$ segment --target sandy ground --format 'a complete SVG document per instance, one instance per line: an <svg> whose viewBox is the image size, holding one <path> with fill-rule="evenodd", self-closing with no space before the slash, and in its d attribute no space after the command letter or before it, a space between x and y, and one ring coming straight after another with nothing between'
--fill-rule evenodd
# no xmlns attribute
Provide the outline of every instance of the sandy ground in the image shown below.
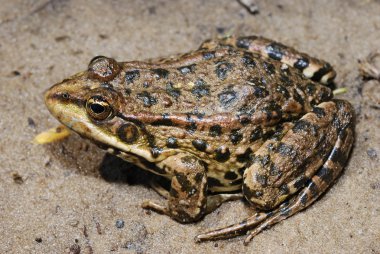
<svg viewBox="0 0 380 254"><path fill-rule="evenodd" d="M257 1L260 12L254 16L235 1L162 1L120 1L21 0L11 1L0 0L0 11L0 217L0 253L247 253L380 253L380 131L380 84L376 81L364 81L359 77L358 61L380 47L380 1L357 1ZM53 84L72 74L85 69L89 60L96 55L107 55L122 61L164 56L194 49L205 39L231 33L243 35L259 34L277 40L327 60L334 65L338 73L337 87L348 87L348 92L338 97L351 101L357 112L356 143L346 170L337 183L312 207L260 234L246 248L242 243L242 238L195 244L192 238L199 232L238 221L251 214L252 210L241 201L229 202L197 224L181 225L164 216L143 211L140 207L142 201L148 199L164 201L144 183L146 175L110 157L104 158L104 152L74 134L61 143L42 146L30 143L37 133L57 125L57 121L48 113L43 101L43 91ZM116 228L117 219L124 221L124 227Z"/></svg>

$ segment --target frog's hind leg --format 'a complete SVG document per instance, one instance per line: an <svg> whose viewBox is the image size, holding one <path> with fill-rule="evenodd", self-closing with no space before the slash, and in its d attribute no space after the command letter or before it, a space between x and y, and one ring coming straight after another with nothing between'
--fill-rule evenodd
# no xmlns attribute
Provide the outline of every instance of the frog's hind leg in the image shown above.
<svg viewBox="0 0 380 254"><path fill-rule="evenodd" d="M248 36L246 37L228 37L221 40L220 44L228 45L244 49L251 52L259 54L265 57L279 61L289 66L294 67L302 72L304 76L314 81L326 84L330 84L337 74L329 63L319 59L310 56L304 53L298 51L293 48L286 46L282 44L266 38L254 36Z"/></svg>
<svg viewBox="0 0 380 254"><path fill-rule="evenodd" d="M244 242L246 244L255 236L262 231L304 209L310 205L332 185L341 172L348 157L353 141L353 129L348 127L342 130L334 147L329 156L329 157L322 167L318 171L296 197L288 202L286 202L277 210L275 214L271 216L257 227L252 230Z"/></svg>
<svg viewBox="0 0 380 254"><path fill-rule="evenodd" d="M245 241L245 245L256 235L265 229L289 217L311 205L315 200L330 187L342 170L347 159L354 139L353 120L354 122L352 108L347 102L341 101L334 101L318 105L321 109L325 109L319 112L320 116L322 111L330 114L332 118L324 119L331 123L325 127L331 131L323 132L318 135L322 141L328 137L333 138L335 130L336 135L335 142L331 147L328 142L316 142L323 149L316 152L316 156L311 157L303 162L296 161L301 158L281 158L286 163L285 159L290 159L292 163L290 166L294 166L298 164L304 169L304 173L285 182L277 179L274 183L267 185L271 176L259 175L260 171L255 170L248 173L254 175L256 179L251 179L252 184L244 192L248 200L262 208L268 210L268 212L260 212L237 224L196 236L198 241L211 240L239 235L245 232L250 231L249 235ZM301 142L300 133L293 133L300 129L317 128L317 126L313 125L314 113L309 113L297 122L290 133L285 134L289 138L280 140L280 151L288 153L290 147L285 146L292 138ZM274 154L269 154L268 160L271 166L267 164L269 172L275 173L281 176L289 175L289 171L279 171L276 164L272 163L275 161ZM257 156L261 156L260 152L273 149L273 143L268 142L269 146L264 145ZM263 189L255 189L255 184L263 184L267 186ZM320 156L321 151L328 150L327 155ZM296 196L286 201L293 193L298 193ZM310 163L318 165L314 172L315 165L311 166ZM322 128L326 124L321 124L318 128ZM310 136L309 142L311 145L312 139ZM276 187L276 182L282 184ZM308 132L302 133L307 137ZM255 167L261 163L257 164L254 163ZM264 198L268 195L268 199Z"/></svg>

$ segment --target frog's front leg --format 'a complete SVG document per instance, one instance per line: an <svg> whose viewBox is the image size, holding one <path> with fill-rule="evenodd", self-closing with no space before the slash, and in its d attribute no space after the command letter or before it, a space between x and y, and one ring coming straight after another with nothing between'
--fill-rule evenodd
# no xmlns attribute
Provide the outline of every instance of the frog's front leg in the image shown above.
<svg viewBox="0 0 380 254"><path fill-rule="evenodd" d="M161 206L149 201L143 203L143 208L153 210L165 214L182 223L197 221L205 214L207 202L206 192L207 194L207 180L205 163L192 155L181 153L170 157L161 162L159 166L164 168L172 174L173 176L171 180L171 188L169 194L167 206Z"/></svg>
<svg viewBox="0 0 380 254"><path fill-rule="evenodd" d="M278 140L268 140L255 154L255 159L252 165L245 171L243 189L244 194L249 202L255 206L268 211L258 213L237 224L216 230L197 236L198 241L230 237L235 235L239 235L247 231L252 230L245 241L246 244L257 234L269 227L291 216L310 205L331 186L341 171L347 159L354 140L354 113L352 107L348 102L336 100L318 105L313 112L308 113L294 124L293 128Z"/></svg>
<svg viewBox="0 0 380 254"><path fill-rule="evenodd" d="M206 164L201 160L190 154L181 153L170 157L160 162L158 166L164 168L173 175L171 182L171 187L170 192L168 192L156 183L151 183L152 187L162 196L168 199L168 206L162 206L151 201L147 201L142 204L144 209L150 209L163 214L167 215L180 222L185 223L197 221L207 214L213 211L220 206L223 202L240 199L244 196L240 193L230 193L207 196L207 185Z"/></svg>

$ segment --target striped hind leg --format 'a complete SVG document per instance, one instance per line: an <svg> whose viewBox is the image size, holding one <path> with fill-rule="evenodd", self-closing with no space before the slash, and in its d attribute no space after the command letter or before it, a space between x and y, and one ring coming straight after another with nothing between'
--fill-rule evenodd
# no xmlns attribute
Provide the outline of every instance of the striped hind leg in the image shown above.
<svg viewBox="0 0 380 254"><path fill-rule="evenodd" d="M317 172L307 183L306 185L296 197L285 203L276 211L276 213L270 216L264 221L250 232L247 238L245 239L244 244L248 244L251 239L259 233L277 223L289 217L311 205L322 194L331 186L340 174L348 157L354 140L353 129L352 125L342 130L340 133L337 141L327 160L322 167Z"/></svg>
<svg viewBox="0 0 380 254"><path fill-rule="evenodd" d="M312 160L308 159L307 161L319 165L316 170L310 171L311 165L302 163L299 165L307 166L306 170L298 177L293 178L284 185L276 187L277 180L272 184L263 189L254 189L255 184L251 185L251 192L244 191L244 193L249 201L261 207L271 211L265 212L260 212L236 224L202 234L197 236L196 240L199 241L211 240L230 237L243 234L245 232L250 231L249 235L244 243L246 244L256 235L265 229L293 215L309 206L322 194L331 186L342 170L347 159L354 140L354 121L352 108L346 101L334 101L336 106L333 115L329 129L337 131L335 141L331 147L327 143L321 144L322 150L328 149L327 156L323 156L323 162L319 164L319 152L314 156ZM299 121L304 126L312 126L313 113L310 113ZM285 135L280 143L285 144L294 136L293 130ZM273 201L270 200L265 203L265 196L273 191L278 194L273 196ZM331 102L319 105L322 109L324 105L326 110L332 106ZM257 190L261 192L259 196L250 197L249 193L257 193ZM258 171L249 172L258 177ZM271 154L271 159L276 161L275 154ZM297 163L296 157L293 162L294 167ZM314 125L315 129L322 128ZM269 166L268 169L277 168ZM280 175L286 174L286 172L282 172Z"/></svg>
<svg viewBox="0 0 380 254"><path fill-rule="evenodd" d="M245 37L228 37L218 40L208 40L203 43L200 48L212 49L220 45L227 45L246 50L281 62L287 65L295 68L301 71L305 77L317 82L324 84L330 84L337 74L329 63L319 59L310 56L304 53L298 51L293 48L263 37L253 36L247 36Z"/></svg>

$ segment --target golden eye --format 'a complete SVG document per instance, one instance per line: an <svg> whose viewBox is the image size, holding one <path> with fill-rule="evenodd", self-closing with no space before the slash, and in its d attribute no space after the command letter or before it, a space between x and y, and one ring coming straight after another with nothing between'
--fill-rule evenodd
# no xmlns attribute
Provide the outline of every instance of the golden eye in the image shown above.
<svg viewBox="0 0 380 254"><path fill-rule="evenodd" d="M103 97L99 96L94 96L90 98L89 98L86 103L86 110L90 117L96 120L104 120L108 118L112 115L113 111L110 105Z"/></svg>

